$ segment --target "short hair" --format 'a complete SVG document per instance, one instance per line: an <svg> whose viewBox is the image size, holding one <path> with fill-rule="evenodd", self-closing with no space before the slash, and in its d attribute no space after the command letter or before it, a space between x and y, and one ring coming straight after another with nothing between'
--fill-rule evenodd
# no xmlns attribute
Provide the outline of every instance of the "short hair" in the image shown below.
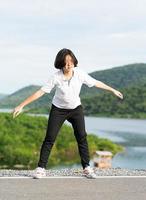
<svg viewBox="0 0 146 200"><path fill-rule="evenodd" d="M69 49L64 48L62 49L57 53L54 63L55 68L60 69L62 69L65 65L65 58L68 54L69 55L72 57L74 65L74 67L77 67L78 61L73 52Z"/></svg>

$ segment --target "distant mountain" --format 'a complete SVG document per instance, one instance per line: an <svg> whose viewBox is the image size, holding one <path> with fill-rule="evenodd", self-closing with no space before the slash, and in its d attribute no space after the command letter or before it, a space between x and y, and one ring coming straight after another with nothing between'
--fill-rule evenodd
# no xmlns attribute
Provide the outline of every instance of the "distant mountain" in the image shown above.
<svg viewBox="0 0 146 200"><path fill-rule="evenodd" d="M0 93L0 99L2 99L6 97L7 96L9 95Z"/></svg>
<svg viewBox="0 0 146 200"><path fill-rule="evenodd" d="M35 92L40 89L41 86L35 85L29 85L15 92L0 100L0 108L14 108L20 104L23 101L30 96ZM33 102L28 105L27 104L26 110L33 109L34 109L34 113L37 107L37 111L38 111L40 107L41 111L48 113L48 110L55 91L53 89L50 94L46 94L42 97L39 99Z"/></svg>
<svg viewBox="0 0 146 200"><path fill-rule="evenodd" d="M144 85L146 82L146 64L142 63L137 63L135 64L131 64L123 66L115 67L107 70L103 70L90 73L91 76L96 79L101 81L110 86L121 91L121 89L134 86L137 85ZM39 89L42 86L31 85L26 87L25 87L0 100L0 108L13 108L23 101L29 96ZM51 101L53 97L54 93L54 89L53 89L50 94L46 94L42 97L26 106L26 109L33 109L33 112L39 112L37 111L44 112L48 112L48 110L51 104ZM81 96L81 100L87 98L91 100L89 101L88 100L88 104L91 104L92 100L91 102L92 97L94 98L95 94L104 95L106 91L95 87L89 88L83 84L82 88L80 96ZM86 107L88 107L87 105L87 100L86 103ZM106 100L105 103L106 105Z"/></svg>
<svg viewBox="0 0 146 200"><path fill-rule="evenodd" d="M0 103L0 107L5 107L10 108L18 104L22 101L27 97L29 96L39 88L39 86L31 85L26 87L25 87L9 95L2 99L1 99Z"/></svg>

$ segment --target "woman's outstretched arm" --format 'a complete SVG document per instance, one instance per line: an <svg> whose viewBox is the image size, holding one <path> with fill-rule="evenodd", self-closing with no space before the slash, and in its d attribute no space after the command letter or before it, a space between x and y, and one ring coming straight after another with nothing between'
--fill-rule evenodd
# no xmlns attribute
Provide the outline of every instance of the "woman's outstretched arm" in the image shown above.
<svg viewBox="0 0 146 200"><path fill-rule="evenodd" d="M42 90L40 89L26 99L16 107L14 109L12 112L13 114L13 118L14 118L22 111L23 107L36 100L45 94L46 93Z"/></svg>
<svg viewBox="0 0 146 200"><path fill-rule="evenodd" d="M109 86L102 82L97 80L97 84L96 82L95 87L107 90L112 92L117 96L122 99L123 99L123 94L117 90Z"/></svg>

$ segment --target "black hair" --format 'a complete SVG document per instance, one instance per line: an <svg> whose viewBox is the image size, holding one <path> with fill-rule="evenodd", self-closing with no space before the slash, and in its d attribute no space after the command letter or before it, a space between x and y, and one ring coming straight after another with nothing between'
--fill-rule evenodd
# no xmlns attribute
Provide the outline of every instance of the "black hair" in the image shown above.
<svg viewBox="0 0 146 200"><path fill-rule="evenodd" d="M72 57L74 65L74 67L77 67L78 61L73 52L69 49L64 48L62 49L57 53L54 63L55 68L60 69L62 69L65 65L65 59L66 55L70 55Z"/></svg>

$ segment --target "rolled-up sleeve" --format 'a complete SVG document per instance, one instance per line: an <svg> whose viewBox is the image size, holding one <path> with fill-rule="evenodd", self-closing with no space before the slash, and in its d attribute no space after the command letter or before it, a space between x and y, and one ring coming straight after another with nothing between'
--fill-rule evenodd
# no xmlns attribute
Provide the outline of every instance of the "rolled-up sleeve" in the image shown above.
<svg viewBox="0 0 146 200"><path fill-rule="evenodd" d="M46 93L50 93L51 91L55 86L56 81L55 76L54 74L50 76L47 81L40 89Z"/></svg>
<svg viewBox="0 0 146 200"><path fill-rule="evenodd" d="M84 71L82 71L82 76L83 84L85 84L89 87L91 87L95 86L95 85L97 82L97 80L92 77L87 73Z"/></svg>

